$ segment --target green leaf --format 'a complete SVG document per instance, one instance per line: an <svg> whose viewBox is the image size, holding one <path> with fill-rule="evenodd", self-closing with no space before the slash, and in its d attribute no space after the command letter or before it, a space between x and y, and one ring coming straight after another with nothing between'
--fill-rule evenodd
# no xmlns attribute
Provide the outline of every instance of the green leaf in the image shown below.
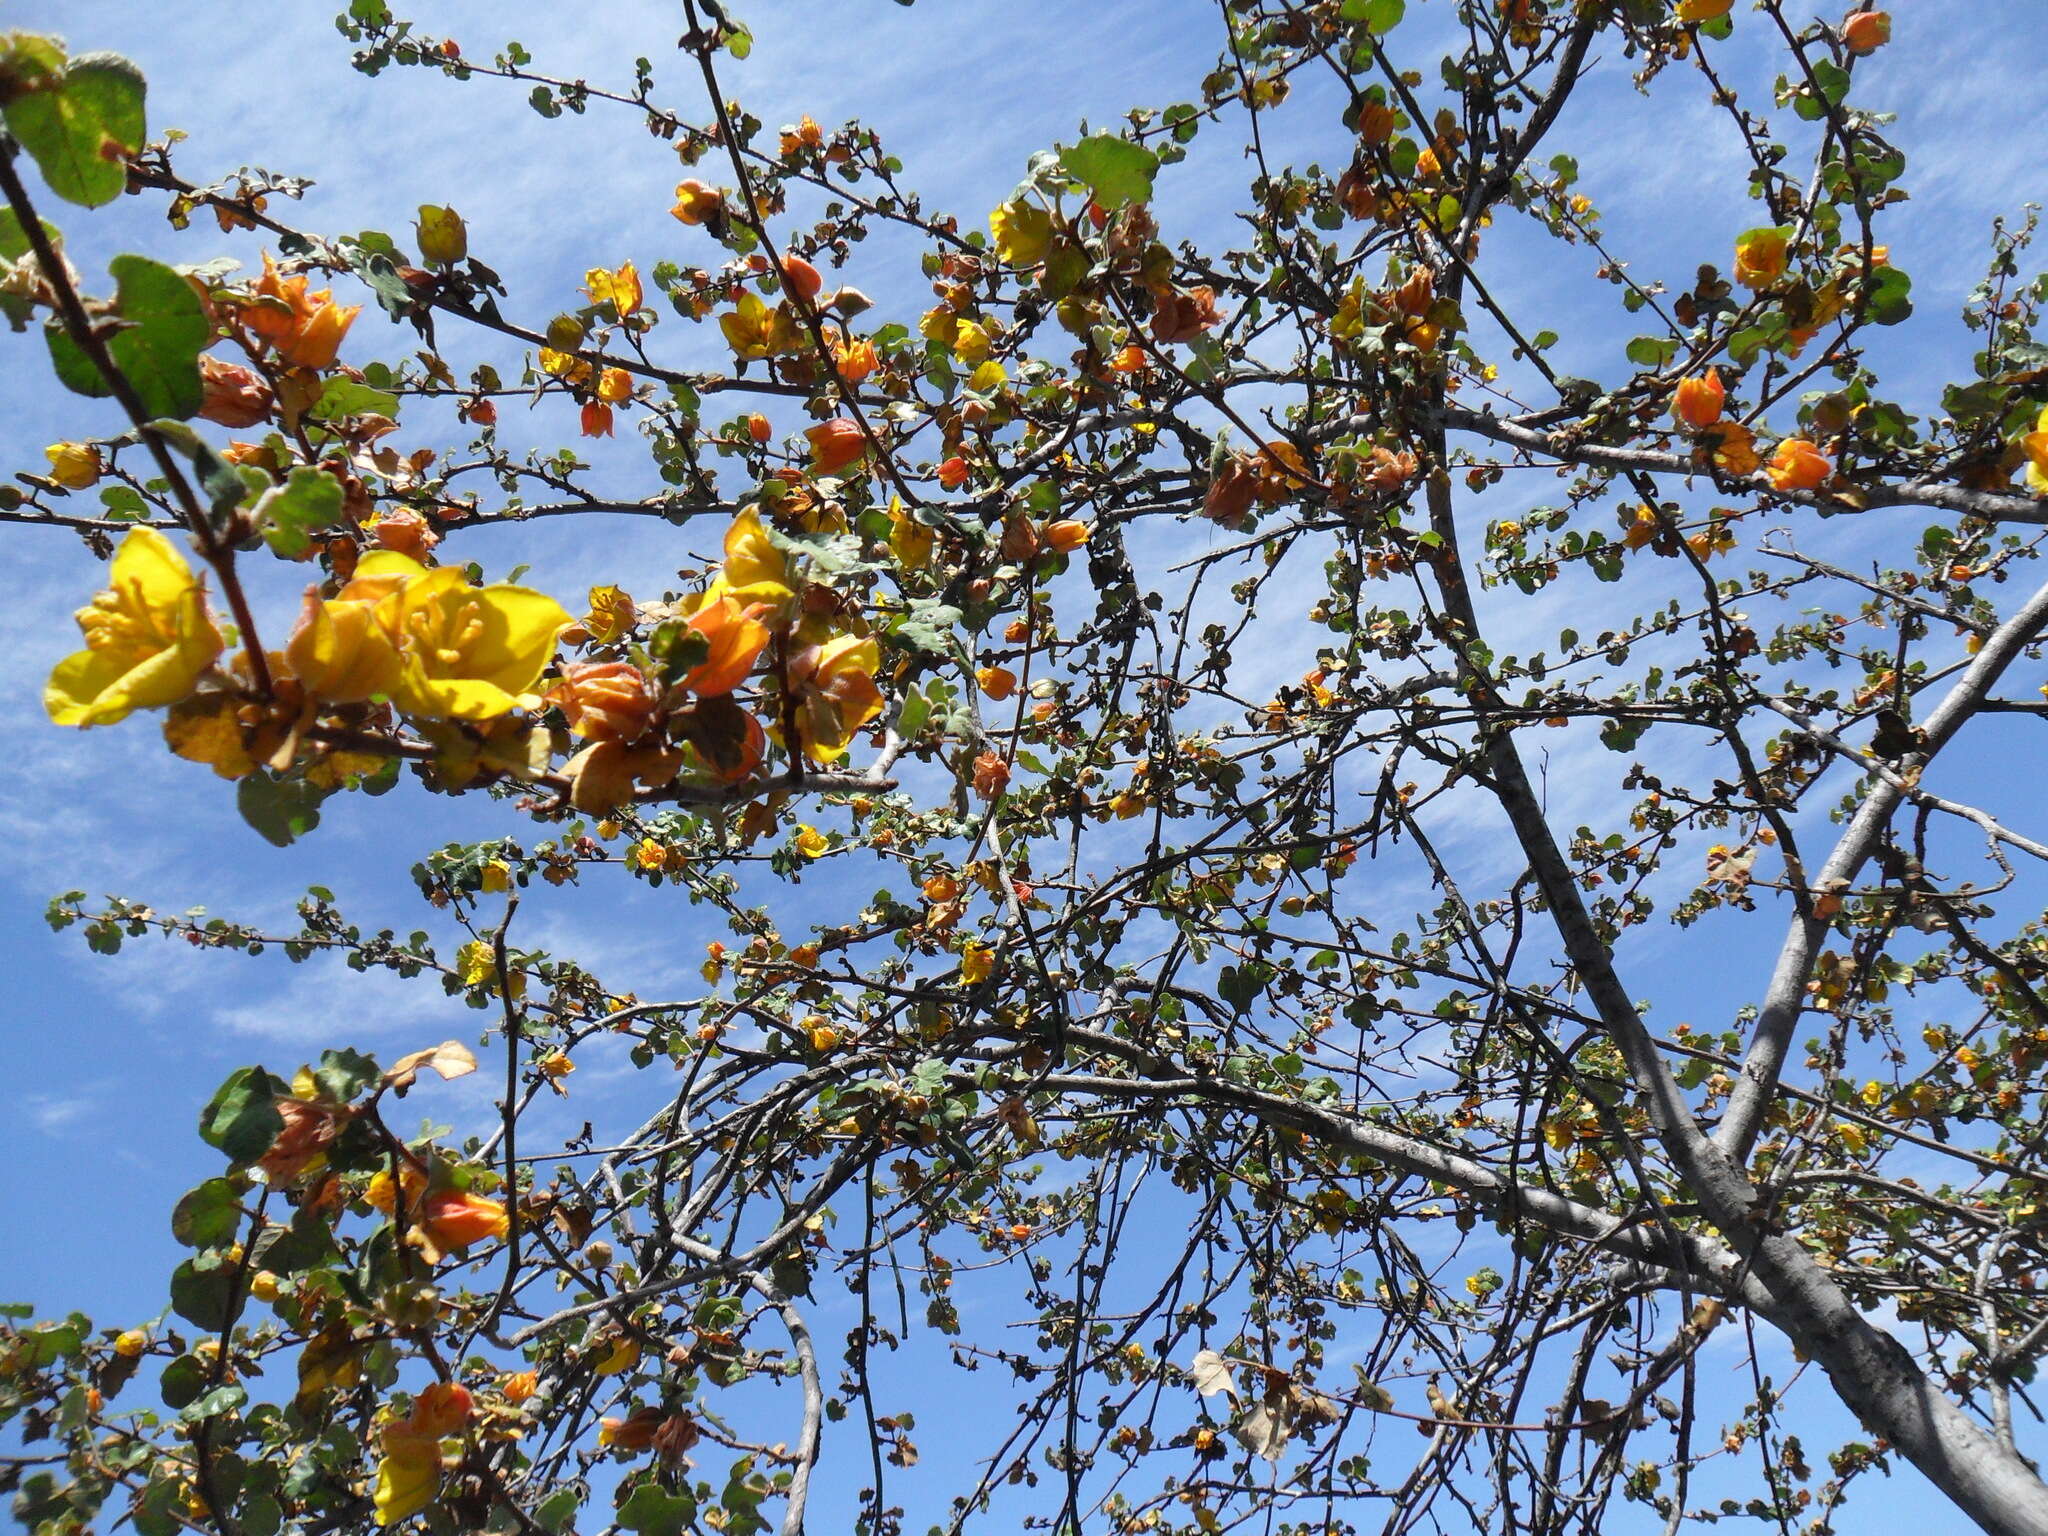
<svg viewBox="0 0 2048 1536"><path fill-rule="evenodd" d="M260 770L240 780L236 802L244 821L275 846L284 847L319 825L319 807L327 792L301 778L282 778Z"/></svg>
<svg viewBox="0 0 2048 1536"><path fill-rule="evenodd" d="M223 1332L230 1322L235 1286L235 1269L227 1264L214 1264L201 1269L196 1261L187 1260L173 1274L170 1290L173 1310L195 1326L210 1333Z"/></svg>
<svg viewBox="0 0 2048 1536"><path fill-rule="evenodd" d="M55 89L34 90L16 97L5 106L5 123L35 160L52 192L66 200L92 208L106 204L122 194L127 184L127 159L140 151L146 139L143 75L132 62L117 54L97 53L73 58Z"/></svg>
<svg viewBox="0 0 2048 1536"><path fill-rule="evenodd" d="M19 219L12 209L0 208L0 260L17 261L30 254L30 243ZM54 246L61 248L62 238L57 226L46 220L38 220L46 237Z"/></svg>
<svg viewBox="0 0 2048 1536"><path fill-rule="evenodd" d="M1643 367L1662 367L1676 355L1678 344L1674 339L1646 336L1633 338L1626 346L1626 355L1631 362Z"/></svg>
<svg viewBox="0 0 2048 1536"><path fill-rule="evenodd" d="M52 1323L24 1331L18 1335L15 1348L23 1368L35 1369L47 1366L62 1358L68 1358L77 1355L83 1341L79 1327L71 1323L58 1324Z"/></svg>
<svg viewBox="0 0 2048 1536"><path fill-rule="evenodd" d="M283 1512L278 1499L273 1495L266 1493L251 1495L244 1503L238 1517L238 1523L245 1536L275 1536L282 1526Z"/></svg>
<svg viewBox="0 0 2048 1536"><path fill-rule="evenodd" d="M375 413L396 420L399 408L399 398L396 394L338 376L326 382L317 401L306 413L309 418L321 421L336 421L352 416Z"/></svg>
<svg viewBox="0 0 2048 1536"><path fill-rule="evenodd" d="M298 1273L335 1258L338 1252L330 1229L316 1217L299 1212L289 1226L274 1224L266 1226L250 1247L250 1264L279 1274Z"/></svg>
<svg viewBox="0 0 2048 1536"><path fill-rule="evenodd" d="M560 1532L566 1528L580 1507L582 1499L575 1487L565 1487L558 1490L543 1501L534 1511L534 1520L549 1532Z"/></svg>
<svg viewBox="0 0 2048 1536"><path fill-rule="evenodd" d="M1880 267L1874 272L1867 302L1868 317L1877 324L1888 326L1897 324L1910 317L1913 311L1910 295L1911 282L1908 274L1894 267Z"/></svg>
<svg viewBox="0 0 2048 1536"><path fill-rule="evenodd" d="M1384 35L1400 23L1405 14L1405 0L1343 0L1339 10L1340 18L1347 21L1362 22L1368 31L1376 35Z"/></svg>
<svg viewBox="0 0 2048 1536"><path fill-rule="evenodd" d="M889 625L886 632L891 641L926 654L950 658L959 655L957 630L963 618L962 609L932 599L915 599L907 612Z"/></svg>
<svg viewBox="0 0 2048 1536"><path fill-rule="evenodd" d="M194 1355L186 1354L176 1358L166 1366L160 1378L159 1389L163 1402L170 1408L181 1409L196 1400L203 1391L206 1377L205 1367Z"/></svg>
<svg viewBox="0 0 2048 1536"><path fill-rule="evenodd" d="M193 1248L224 1247L233 1242L242 1222L236 1191L226 1178L212 1178L193 1189L179 1200L172 1214L172 1233L180 1243Z"/></svg>
<svg viewBox="0 0 2048 1536"><path fill-rule="evenodd" d="M920 687L913 685L904 693L899 709L895 729L904 741L913 741L921 733L930 716L932 706Z"/></svg>
<svg viewBox="0 0 2048 1536"><path fill-rule="evenodd" d="M1105 134L1089 137L1061 153L1061 167L1088 188L1095 202L1108 212L1151 198L1154 177L1159 165L1158 156L1151 150L1114 135Z"/></svg>
<svg viewBox="0 0 2048 1536"><path fill-rule="evenodd" d="M696 1515L696 1501L687 1495L670 1495L657 1484L645 1483L636 1488L617 1511L617 1524L642 1536L681 1536Z"/></svg>
<svg viewBox="0 0 2048 1536"><path fill-rule="evenodd" d="M179 1418L186 1422L196 1422L233 1411L247 1401L247 1390L238 1384L227 1384L216 1388L188 1405L180 1413Z"/></svg>
<svg viewBox="0 0 2048 1536"><path fill-rule="evenodd" d="M197 359L212 338L201 300L185 277L169 266L136 254L117 256L108 266L117 283L115 316L122 325L104 340L108 357L132 385L146 415L182 420L196 414L204 398ZM96 399L112 395L112 386L57 321L46 324L46 336L54 369L67 388Z"/></svg>
<svg viewBox="0 0 2048 1536"><path fill-rule="evenodd" d="M239 1165L250 1163L263 1154L283 1129L283 1119L274 1102L290 1088L260 1066L235 1070L222 1084L200 1115L199 1136Z"/></svg>
<svg viewBox="0 0 2048 1536"><path fill-rule="evenodd" d="M284 559L296 559L311 547L313 533L340 522L344 495L340 482L332 475L311 466L296 466L289 472L285 485L268 490L257 502L253 512L259 529L272 550Z"/></svg>

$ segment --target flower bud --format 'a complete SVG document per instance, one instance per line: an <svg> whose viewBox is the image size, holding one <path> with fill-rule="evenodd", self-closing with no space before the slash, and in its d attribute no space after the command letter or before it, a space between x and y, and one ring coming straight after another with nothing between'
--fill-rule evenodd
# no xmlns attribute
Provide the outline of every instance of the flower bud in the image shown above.
<svg viewBox="0 0 2048 1536"><path fill-rule="evenodd" d="M467 231L463 220L452 208L420 204L416 230L422 259L432 263L450 265L462 261L467 253Z"/></svg>
<svg viewBox="0 0 2048 1536"><path fill-rule="evenodd" d="M1846 18L1841 27L1842 42L1851 55L1864 57L1890 41L1891 19L1888 13L1875 10L1861 10Z"/></svg>
<svg viewBox="0 0 2048 1536"><path fill-rule="evenodd" d="M52 466L50 478L68 489L81 490L89 488L99 480L105 469L104 458L98 448L90 444L71 442L60 442L46 447L45 453Z"/></svg>

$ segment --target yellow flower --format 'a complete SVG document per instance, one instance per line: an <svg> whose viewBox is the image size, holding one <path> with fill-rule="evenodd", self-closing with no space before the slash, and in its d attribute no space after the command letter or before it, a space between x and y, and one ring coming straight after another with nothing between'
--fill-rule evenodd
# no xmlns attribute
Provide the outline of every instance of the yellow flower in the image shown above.
<svg viewBox="0 0 2048 1536"><path fill-rule="evenodd" d="M956 325L953 342L953 351L960 360L971 365L979 365L988 359L992 343L992 339L987 328L976 321L962 320Z"/></svg>
<svg viewBox="0 0 2048 1536"><path fill-rule="evenodd" d="M223 649L223 638L206 609L201 583L172 543L155 530L138 528L126 533L109 572L110 587L75 615L87 647L62 660L53 671L44 692L45 707L54 723L82 727L117 722L135 709L163 707L185 697Z"/></svg>
<svg viewBox="0 0 2048 1536"><path fill-rule="evenodd" d="M813 826L803 825L799 827L795 842L796 849L807 859L814 859L823 855L830 848L830 839Z"/></svg>
<svg viewBox="0 0 2048 1536"><path fill-rule="evenodd" d="M437 1496L442 1469L440 1445L437 1440L405 1432L396 1424L387 1429L373 1491L376 1525L386 1528L426 1509Z"/></svg>
<svg viewBox="0 0 2048 1536"><path fill-rule="evenodd" d="M610 302L621 319L637 311L642 306L643 288L633 261L626 261L616 272L601 268L589 269L586 274L586 290L594 305Z"/></svg>
<svg viewBox="0 0 2048 1536"><path fill-rule="evenodd" d="M1046 210L1032 203L1019 199L1004 204L991 211L989 222L994 248L1005 263L1014 266L1033 266L1044 260L1050 244L1052 229L1050 216Z"/></svg>
<svg viewBox="0 0 2048 1536"><path fill-rule="evenodd" d="M636 604L630 595L614 583L589 588L589 611L580 623L592 639L605 645L619 640L635 625L638 616Z"/></svg>
<svg viewBox="0 0 2048 1536"><path fill-rule="evenodd" d="M724 540L725 561L722 574L707 597L710 601L726 595L747 602L781 603L794 595L786 555L769 540L757 510L748 506L731 524Z"/></svg>
<svg viewBox="0 0 2048 1536"><path fill-rule="evenodd" d="M511 885L511 870L509 864L502 860L493 860L486 863L481 870L481 889L487 893L509 892Z"/></svg>
<svg viewBox="0 0 2048 1536"><path fill-rule="evenodd" d="M960 954L960 974L962 985L975 986L986 980L993 967L994 949L989 945L973 940L963 947Z"/></svg>
<svg viewBox="0 0 2048 1536"><path fill-rule="evenodd" d="M806 647L789 661L788 678L797 695L804 751L817 763L830 763L842 756L860 729L883 710L884 702L873 676L880 663L879 644L872 636L840 635L823 643Z"/></svg>
<svg viewBox="0 0 2048 1536"><path fill-rule="evenodd" d="M600 373L596 386L596 393L600 402L609 405L621 404L631 398L633 388L631 375L624 368L608 367Z"/></svg>
<svg viewBox="0 0 2048 1536"><path fill-rule="evenodd" d="M79 490L87 489L98 481L105 468L100 451L93 445L66 441L47 446L45 453L52 466L50 478L68 489Z"/></svg>
<svg viewBox="0 0 2048 1536"><path fill-rule="evenodd" d="M464 221L453 208L433 205L420 205L415 226L422 259L428 263L450 265L460 262L467 255L467 233Z"/></svg>
<svg viewBox="0 0 2048 1536"><path fill-rule="evenodd" d="M620 1374L630 1369L639 1362L643 1348L637 1339L626 1337L616 1341L593 1367L594 1374L601 1377Z"/></svg>
<svg viewBox="0 0 2048 1536"><path fill-rule="evenodd" d="M797 336L790 314L780 305L771 310L758 294L748 291L740 295L734 311L720 317L720 328L736 355L742 359L762 359L789 350L796 344Z"/></svg>
<svg viewBox="0 0 2048 1536"><path fill-rule="evenodd" d="M2044 405L2036 421L2036 430L2021 437L2021 446L2027 461L2027 484L2038 495L2048 495L2048 405Z"/></svg>
<svg viewBox="0 0 2048 1536"><path fill-rule="evenodd" d="M376 603L362 600L320 600L316 589L308 588L299 622L286 646L286 660L310 697L329 703L361 702L380 694L391 694L400 674L400 654L391 634L378 621Z"/></svg>
<svg viewBox="0 0 2048 1536"><path fill-rule="evenodd" d="M1735 273L1737 280L1750 289L1757 290L1770 286L1786 271L1788 260L1789 231L1778 227L1764 227L1747 231L1738 238L1735 249Z"/></svg>
<svg viewBox="0 0 2048 1536"><path fill-rule="evenodd" d="M568 351L543 346L539 351L538 362L543 371L555 377L562 378L572 384L579 385L589 379L594 367L587 361Z"/></svg>
<svg viewBox="0 0 2048 1536"><path fill-rule="evenodd" d="M900 499L891 498L889 548L897 564L905 570L920 570L929 565L934 551L935 531L917 522L901 507Z"/></svg>
<svg viewBox="0 0 2048 1536"><path fill-rule="evenodd" d="M573 621L556 601L532 589L506 584L471 587L459 568L441 568L414 578L380 601L377 618L401 642L402 666L392 697L402 711L420 717L480 720L501 716L515 707L538 707L539 700L531 691L554 651L558 634Z"/></svg>

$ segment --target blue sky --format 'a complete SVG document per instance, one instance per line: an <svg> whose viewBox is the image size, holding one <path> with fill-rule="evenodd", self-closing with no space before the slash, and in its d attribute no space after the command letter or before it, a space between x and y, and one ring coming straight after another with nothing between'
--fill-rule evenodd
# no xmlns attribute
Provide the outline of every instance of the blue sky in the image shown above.
<svg viewBox="0 0 2048 1536"><path fill-rule="evenodd" d="M43 904L72 887L285 927L306 884L325 883L365 926L429 927L446 950L460 938L418 902L406 870L429 849L460 838L535 835L505 807L402 791L383 801L335 798L318 833L287 851L262 843L205 769L168 758L150 720L80 735L49 728L37 701L47 667L74 644L67 614L97 586L98 566L69 535L9 529L0 580L0 724L17 757L0 805L0 957L12 984L4 1019L18 1088L0 1122L3 1230L48 1235L0 1253L0 1294L121 1324L155 1312L174 1251L166 1219L173 1200L214 1166L190 1130L199 1102L229 1068L256 1059L281 1068L344 1040L389 1054L477 1030L477 1017L436 990L288 965L275 951L254 961L147 940L110 962L42 925ZM511 312L542 316L570 303L587 265L710 258L666 213L678 169L668 148L603 111L543 123L514 89L397 69L371 82L352 71L327 4L300 0L252 22L245 8L95 0L0 3L0 26L62 32L76 49L113 48L133 55L151 78L151 127L187 130L180 166L197 179L253 163L317 180L287 220L318 231L407 230L418 203L453 203L470 223L472 250L508 280ZM1191 98L1221 39L1210 7L1191 0L926 0L909 10L883 0L755 0L740 7L759 44L726 85L771 127L807 111L828 126L857 115L877 128L929 205L977 223L1022 174L1027 154L1137 105ZM2048 193L2037 136L2007 127L2012 104L2039 98L2038 64L2012 41L2040 29L2043 0L1900 1L1895 43L1860 74L1865 99L1896 108L1915 202L1889 226L1894 262L1913 273L1918 316L1888 341L1907 396L1966 373L1972 339L1952 317L1980 269L1991 218ZM1637 97L1622 58L1608 56L1556 131L1636 276L1682 281L1760 216L1741 195L1737 149L1682 70ZM677 7L636 3L584 8L446 2L400 10L482 58L517 36L549 73L624 83L637 53L654 59L665 97L694 113L698 93L672 53ZM579 956L614 989L653 998L687 990L709 928L659 893L619 880L530 895L526 939ZM1614 380L1631 324L1576 256L1507 228L1492 234L1482 273L1527 326L1561 332L1560 370ZM475 540L465 551L495 571L521 560L571 606L592 582L657 589L684 558L671 531L633 524L591 539L560 524ZM41 470L43 444L109 418L48 385L34 337L0 337L0 471ZM255 266L258 242L199 223L175 236L148 203L124 202L98 214L60 213L75 264L91 275L124 248L195 263L224 253ZM1166 236L1222 245L1249 172L1226 130L1162 178L1159 211ZM1607 754L1568 731L1553 745L1546 782L1559 826L1594 820L1613 793ZM1756 994L1776 928L1729 927L1726 975L1700 978L1683 995L1705 1017ZM901 275L903 244L883 237L859 248L844 275L906 320L922 307L921 284ZM1310 99L1279 119L1269 152L1294 163L1342 158L1331 113ZM559 1128L638 1102L618 1063L584 1060ZM1500 607L1516 645L1551 645L1576 596L1565 590L1549 603ZM671 322L655 334L666 362L719 367L716 336ZM422 1112L472 1124L490 1090L474 1078L421 1097ZM1476 813L1449 845L1478 869L1505 867L1497 830ZM1743 36L1726 47L1729 75L1762 110L1770 69ZM1952 767L1958 795L2010 787L1997 750ZM398 357L407 339L367 310L347 355ZM814 874L804 899L873 889L872 870ZM505 429L568 442L575 425L563 414ZM1849 555L1882 533L1844 520L1830 536ZM1389 902L1428 900L1410 872L1389 875ZM1669 936L1648 934L1630 952L1653 974ZM460 361L512 354L443 335ZM1509 516L1522 486L1513 479L1484 509ZM278 572L263 600L287 604L293 580ZM82 1239L80 1199L110 1236ZM628 485L623 452L603 467Z"/></svg>

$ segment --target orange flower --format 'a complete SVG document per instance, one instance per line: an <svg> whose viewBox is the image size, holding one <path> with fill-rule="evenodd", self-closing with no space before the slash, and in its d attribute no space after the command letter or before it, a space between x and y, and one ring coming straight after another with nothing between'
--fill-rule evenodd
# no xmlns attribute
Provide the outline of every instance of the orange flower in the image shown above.
<svg viewBox="0 0 2048 1536"><path fill-rule="evenodd" d="M985 750L976 757L973 764L972 780L975 791L981 798L992 801L999 797L1007 787L1011 776L1011 764L994 752Z"/></svg>
<svg viewBox="0 0 2048 1536"><path fill-rule="evenodd" d="M792 254L787 254L781 259L780 268L785 290L803 304L809 305L816 299L822 287L822 276L812 264Z"/></svg>
<svg viewBox="0 0 2048 1536"><path fill-rule="evenodd" d="M598 399L608 405L622 404L631 398L633 387L631 375L624 368L606 367L599 376L596 388Z"/></svg>
<svg viewBox="0 0 2048 1536"><path fill-rule="evenodd" d="M709 641L708 657L683 677L680 686L702 697L717 697L731 693L748 675L771 636L759 617L770 607L763 603L743 604L731 596L722 596L705 604L689 617L687 623Z"/></svg>
<svg viewBox="0 0 2048 1536"><path fill-rule="evenodd" d="M473 1409L473 1397L467 1389L456 1383L436 1382L424 1388L417 1397L409 1421L409 1427L416 1433L438 1439L459 1432L468 1422Z"/></svg>
<svg viewBox="0 0 2048 1536"><path fill-rule="evenodd" d="M1875 10L1861 10L1845 18L1841 30L1842 43L1851 55L1862 56L1870 54L1890 40L1891 20L1888 13Z"/></svg>
<svg viewBox="0 0 2048 1536"><path fill-rule="evenodd" d="M977 680L982 690L992 701L1001 702L1011 697L1015 690L1018 680L1014 672L1007 668L996 666L979 668L976 674Z"/></svg>
<svg viewBox="0 0 2048 1536"><path fill-rule="evenodd" d="M650 1449L664 1421L663 1411L655 1407L642 1407L627 1418L607 1417L600 1420L599 1446L630 1453L643 1452Z"/></svg>
<svg viewBox="0 0 2048 1536"><path fill-rule="evenodd" d="M203 388L203 400L198 414L201 418L225 427L242 429L255 426L267 420L274 402L273 391L255 370L202 354L199 359Z"/></svg>
<svg viewBox="0 0 2048 1536"><path fill-rule="evenodd" d="M839 416L808 429L805 434L812 447L812 468L819 474L832 474L859 461L867 452L867 439L859 423L851 418Z"/></svg>
<svg viewBox="0 0 2048 1536"><path fill-rule="evenodd" d="M1204 497L1203 515L1226 528L1235 530L1244 526L1259 488L1259 476L1244 459L1234 456L1224 460Z"/></svg>
<svg viewBox="0 0 2048 1536"><path fill-rule="evenodd" d="M1202 286L1183 291L1171 291L1159 299L1152 321L1153 336L1163 344L1191 342L1220 320L1213 288Z"/></svg>
<svg viewBox="0 0 2048 1536"><path fill-rule="evenodd" d="M1675 391L1672 410L1675 418L1695 430L1703 429L1720 419L1725 404L1725 391L1716 368L1710 368L1705 375L1682 380Z"/></svg>
<svg viewBox="0 0 2048 1536"><path fill-rule="evenodd" d="M879 358L872 341L864 338L856 341L842 343L835 347L835 366L840 378L848 384L858 384L867 378L879 364Z"/></svg>
<svg viewBox="0 0 2048 1536"><path fill-rule="evenodd" d="M582 435L590 438L613 436L613 413L611 407L601 401L594 400L585 403L581 408L580 425Z"/></svg>
<svg viewBox="0 0 2048 1536"><path fill-rule="evenodd" d="M1810 440L1796 438L1780 441L1765 471L1773 486L1780 491L1814 490L1833 476L1834 468L1830 460Z"/></svg>
<svg viewBox="0 0 2048 1536"><path fill-rule="evenodd" d="M538 1372L529 1370L507 1375L502 1382L502 1390L507 1401L516 1405L523 1403L533 1397L538 1389Z"/></svg>
<svg viewBox="0 0 2048 1536"><path fill-rule="evenodd" d="M510 1229L509 1213L501 1203L464 1192L447 1191L427 1198L421 1211L418 1231L442 1251L460 1251L488 1238L504 1238Z"/></svg>
<svg viewBox="0 0 2048 1536"><path fill-rule="evenodd" d="M957 489L966 482L970 474L970 468L965 459L958 456L947 458L938 466L937 477L941 487L950 490Z"/></svg>
<svg viewBox="0 0 2048 1536"><path fill-rule="evenodd" d="M324 1161L326 1150L339 1133L350 1114L348 1107L311 1101L295 1097L281 1097L275 1102L284 1125L266 1152L256 1162L267 1183L274 1187L289 1183Z"/></svg>
<svg viewBox="0 0 2048 1536"><path fill-rule="evenodd" d="M699 180L689 179L676 187L676 202L671 211L673 216L686 225L700 225L716 217L723 210L723 196L718 190Z"/></svg>
<svg viewBox="0 0 2048 1536"><path fill-rule="evenodd" d="M543 697L562 711L575 735L594 740L630 742L645 734L659 702L644 672L628 661L570 663L563 668L563 679Z"/></svg>
<svg viewBox="0 0 2048 1536"><path fill-rule="evenodd" d="M398 508L381 515L367 526L378 546L424 563L441 538L416 509Z"/></svg>
<svg viewBox="0 0 2048 1536"><path fill-rule="evenodd" d="M1759 457L1755 449L1753 432L1742 423L1723 419L1702 430L1698 451L1708 456L1716 469L1727 475L1748 475L1759 467Z"/></svg>
<svg viewBox="0 0 2048 1536"><path fill-rule="evenodd" d="M259 299L272 302L236 305L242 323L260 339L275 347L281 360L295 367L323 369L333 365L341 342L362 307L333 304L330 290L308 292L308 277L303 274L288 279L281 277L268 251L263 254L264 272L253 288Z"/></svg>
<svg viewBox="0 0 2048 1536"><path fill-rule="evenodd" d="M1382 447L1375 447L1365 477L1366 483L1375 490L1386 491L1398 490L1416 475L1419 467L1415 454L1405 450L1398 452Z"/></svg>
<svg viewBox="0 0 2048 1536"><path fill-rule="evenodd" d="M1044 544L1058 553L1068 553L1086 543L1091 531L1088 525L1073 519L1062 519L1047 524L1043 531Z"/></svg>
<svg viewBox="0 0 2048 1536"><path fill-rule="evenodd" d="M437 1263L447 1252L460 1251L487 1238L503 1238L509 1231L510 1218L505 1206L487 1198L452 1189L427 1194L428 1174L409 1164L404 1167L401 1181L406 1205L406 1239L430 1263ZM388 1171L379 1171L365 1191L364 1200L374 1208L391 1215L395 1205L393 1182Z"/></svg>

